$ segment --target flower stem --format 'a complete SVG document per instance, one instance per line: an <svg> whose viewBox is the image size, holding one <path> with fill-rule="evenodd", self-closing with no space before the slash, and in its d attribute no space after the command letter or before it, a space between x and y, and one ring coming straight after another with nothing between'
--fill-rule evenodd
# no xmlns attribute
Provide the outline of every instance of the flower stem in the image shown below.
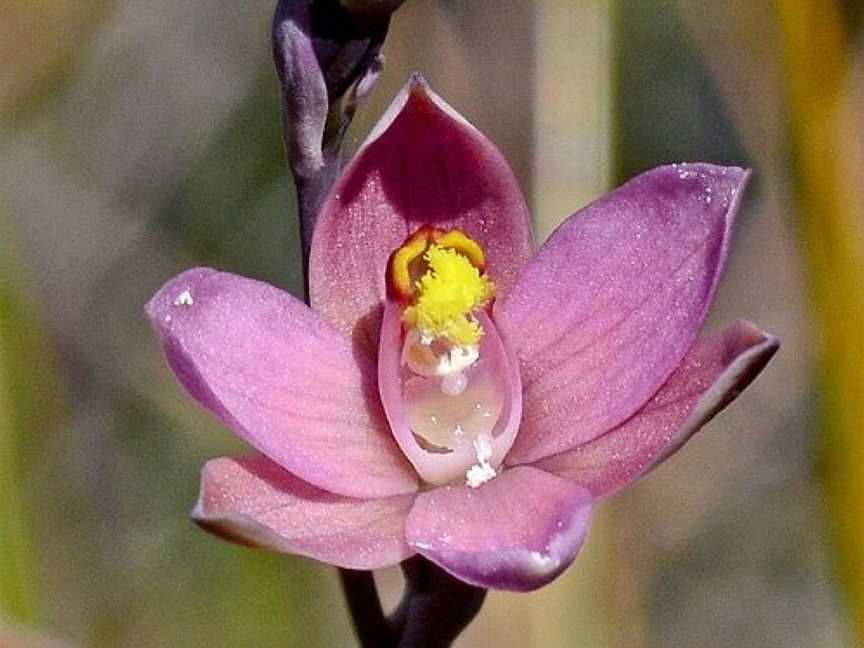
<svg viewBox="0 0 864 648"><path fill-rule="evenodd" d="M371 571L340 570L341 581L356 633L362 648L448 648L478 614L488 591L465 583L451 576L424 558L418 556L401 563L406 583L402 601L390 617L385 617Z"/></svg>
<svg viewBox="0 0 864 648"><path fill-rule="evenodd" d="M380 600L372 572L351 570L339 568L339 573L343 591L356 634L362 648L393 647L398 645L399 632L385 615Z"/></svg>
<svg viewBox="0 0 864 648"><path fill-rule="evenodd" d="M402 563L406 584L403 600L393 616L393 622L402 629L398 648L448 648L479 613L488 591L465 583L418 555Z"/></svg>

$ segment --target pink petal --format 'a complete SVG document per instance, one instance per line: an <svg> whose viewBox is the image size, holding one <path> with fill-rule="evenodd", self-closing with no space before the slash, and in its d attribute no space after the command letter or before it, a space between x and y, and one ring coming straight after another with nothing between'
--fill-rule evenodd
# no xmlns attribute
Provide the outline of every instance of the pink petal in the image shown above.
<svg viewBox="0 0 864 648"><path fill-rule="evenodd" d="M476 449L470 443L447 454L428 452L419 445L409 424L403 396L403 373L401 365L402 336L401 309L398 304L388 300L385 307L380 343L379 364L379 390L388 421L397 443L423 479L433 484L464 480L467 470L477 462ZM485 332L480 342L480 361L498 384L503 405L500 416L492 431L492 456L489 462L494 468L500 464L515 440L519 427L522 406L520 377L517 364L509 354L497 332L495 325L485 312L477 312L477 318Z"/></svg>
<svg viewBox="0 0 864 648"><path fill-rule="evenodd" d="M419 495L407 521L406 536L409 543L421 554L461 580L482 587L522 591L533 590L552 581L572 562L581 546L587 530L593 500L588 491L572 483L531 467L518 467L508 470L476 489L465 486L442 487Z"/></svg>
<svg viewBox="0 0 864 648"><path fill-rule="evenodd" d="M503 295L531 256L532 244L529 215L514 175L496 147L432 91L419 76L414 76L404 87L344 172L322 208L315 230L310 261L310 286L312 305L342 331L363 340L371 356L377 352L380 306L385 297L385 273L388 256L421 225L430 224L443 228L461 228L480 243L486 251L488 272Z"/></svg>
<svg viewBox="0 0 864 648"><path fill-rule="evenodd" d="M350 497L379 497L415 491L417 478L390 435L378 401L374 364L353 353L351 342L295 297L264 283L208 269L192 269L171 280L153 297L146 310L162 342L170 366L189 393L252 446L299 477L319 487Z"/></svg>
<svg viewBox="0 0 864 648"><path fill-rule="evenodd" d="M199 525L218 536L243 544L264 548L283 553L299 554L342 567L358 569L374 569L395 564L414 554L404 539L404 522L414 500L413 494L366 500L351 499L319 489L299 479L265 457L259 455L239 458L221 458L209 461L202 470L201 493L191 516Z"/></svg>
<svg viewBox="0 0 864 648"><path fill-rule="evenodd" d="M537 466L575 482L591 491L595 497L608 496L619 491L645 474L673 454L698 430L734 399L757 376L779 347L779 339L762 332L750 323L739 322L722 333L708 338L698 340L660 391L633 417L622 425L593 441L567 452L542 460Z"/></svg>
<svg viewBox="0 0 864 648"><path fill-rule="evenodd" d="M495 317L503 336L521 360L525 403L522 429L507 462L513 464L528 463L594 439L631 416L659 389L691 346L711 302L727 255L731 226L749 173L744 170L701 164L667 166L646 172L568 219L549 239L502 303L496 303Z"/></svg>

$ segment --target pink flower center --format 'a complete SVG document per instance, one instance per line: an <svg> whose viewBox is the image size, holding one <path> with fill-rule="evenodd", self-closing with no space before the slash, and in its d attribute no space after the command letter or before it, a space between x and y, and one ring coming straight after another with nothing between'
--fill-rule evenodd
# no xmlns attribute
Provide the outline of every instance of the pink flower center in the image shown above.
<svg viewBox="0 0 864 648"><path fill-rule="evenodd" d="M494 284L486 277L483 252L479 245L459 230L444 231L422 228L391 256L387 274L392 298L386 304L379 360L379 386L383 404L398 444L426 482L437 485L461 480L475 487L494 477L515 437L521 406L518 375L514 370L487 310L493 298Z"/></svg>

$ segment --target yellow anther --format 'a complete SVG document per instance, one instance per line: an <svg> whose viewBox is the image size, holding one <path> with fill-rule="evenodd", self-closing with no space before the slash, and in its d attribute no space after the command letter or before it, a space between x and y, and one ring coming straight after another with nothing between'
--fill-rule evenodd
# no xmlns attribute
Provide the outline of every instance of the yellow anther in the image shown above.
<svg viewBox="0 0 864 648"><path fill-rule="evenodd" d="M436 230L431 240L440 247L455 250L463 255L482 273L485 269L485 256L483 251L479 244L460 230L456 229L447 231Z"/></svg>
<svg viewBox="0 0 864 648"><path fill-rule="evenodd" d="M413 263L421 258L428 246L428 238L425 230L420 230L408 238L404 244L392 254L389 263L388 273L391 287L397 297L404 301L409 300L413 292L412 267L417 264Z"/></svg>
<svg viewBox="0 0 864 648"><path fill-rule="evenodd" d="M407 307L403 314L403 321L409 326L432 338L444 338L456 345L465 346L477 344L483 332L472 312L486 306L494 296L494 285L472 262L462 251L435 243L428 247L423 257L428 270L415 282L416 293L413 305ZM477 244L460 232L461 236L482 252Z"/></svg>
<svg viewBox="0 0 864 648"><path fill-rule="evenodd" d="M389 259L387 277L392 296L405 303L413 301L417 281L427 270L424 254L431 245L435 244L442 248L453 250L463 255L482 274L485 269L485 255L479 244L459 229L445 230L426 225L419 229L407 239L403 245L394 252Z"/></svg>

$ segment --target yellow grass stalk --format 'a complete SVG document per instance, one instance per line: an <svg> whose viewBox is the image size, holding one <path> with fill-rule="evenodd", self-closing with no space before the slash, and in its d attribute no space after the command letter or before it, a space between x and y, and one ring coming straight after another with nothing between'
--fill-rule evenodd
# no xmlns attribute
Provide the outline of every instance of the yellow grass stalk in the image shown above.
<svg viewBox="0 0 864 648"><path fill-rule="evenodd" d="M0 261L0 618L25 623L31 622L34 616L35 584L30 553L32 549L26 511L22 496L25 480L22 476L22 464L19 450L22 445L22 435L27 434L26 416L22 409L27 407L26 399L19 399L20 386L30 380L26 370L27 353L23 349L29 327L13 282L10 259L11 246L4 246L3 257ZM9 238L3 237L8 245Z"/></svg>
<svg viewBox="0 0 864 648"><path fill-rule="evenodd" d="M838 553L837 566L841 581L845 585L859 640L864 641L864 441L864 257L864 189L852 181L851 147L862 134L844 131L843 110L847 109L852 77L840 6L836 0L778 0L777 8L781 24L786 81L799 188L799 220L818 335L821 377L825 452L825 478L832 521L832 530Z"/></svg>

